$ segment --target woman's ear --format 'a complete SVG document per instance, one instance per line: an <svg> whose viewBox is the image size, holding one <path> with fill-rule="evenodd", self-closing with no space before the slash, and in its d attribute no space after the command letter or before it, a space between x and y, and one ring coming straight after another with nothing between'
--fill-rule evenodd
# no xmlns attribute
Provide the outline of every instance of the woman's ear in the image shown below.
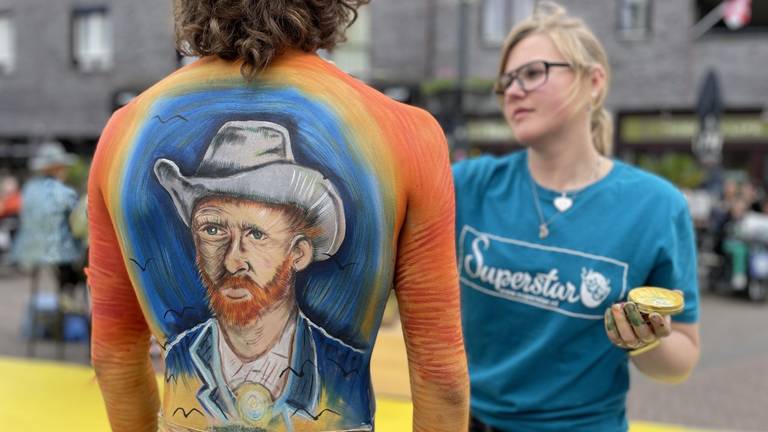
<svg viewBox="0 0 768 432"><path fill-rule="evenodd" d="M591 101L593 104L599 96L604 93L604 88L606 84L606 73L604 68L601 65L597 64L590 67L589 78Z"/></svg>
<svg viewBox="0 0 768 432"><path fill-rule="evenodd" d="M303 236L297 236L293 241L290 253L291 255L292 265L295 271L301 271L308 267L313 259L313 248L310 240Z"/></svg>

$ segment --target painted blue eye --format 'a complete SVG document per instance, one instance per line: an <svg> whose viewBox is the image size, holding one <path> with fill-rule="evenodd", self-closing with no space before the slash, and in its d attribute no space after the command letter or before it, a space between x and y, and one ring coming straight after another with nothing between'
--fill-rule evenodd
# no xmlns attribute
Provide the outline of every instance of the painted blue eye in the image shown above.
<svg viewBox="0 0 768 432"><path fill-rule="evenodd" d="M259 230L253 229L248 232L247 236L249 236L256 240L260 240L264 238L265 234Z"/></svg>
<svg viewBox="0 0 768 432"><path fill-rule="evenodd" d="M212 223L208 223L201 226L198 231L203 235L210 237L218 237L225 233L225 230L221 226Z"/></svg>

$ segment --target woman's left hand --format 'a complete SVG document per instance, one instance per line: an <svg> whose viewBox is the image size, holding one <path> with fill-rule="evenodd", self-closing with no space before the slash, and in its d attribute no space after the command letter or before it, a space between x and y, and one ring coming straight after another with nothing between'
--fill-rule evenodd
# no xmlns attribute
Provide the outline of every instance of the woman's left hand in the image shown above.
<svg viewBox="0 0 768 432"><path fill-rule="evenodd" d="M631 302L623 303L616 303L606 310L604 317L605 330L611 342L620 348L632 350L641 348L650 344L659 339L671 335L671 318L657 313L648 314L648 322L644 319L635 303Z"/></svg>

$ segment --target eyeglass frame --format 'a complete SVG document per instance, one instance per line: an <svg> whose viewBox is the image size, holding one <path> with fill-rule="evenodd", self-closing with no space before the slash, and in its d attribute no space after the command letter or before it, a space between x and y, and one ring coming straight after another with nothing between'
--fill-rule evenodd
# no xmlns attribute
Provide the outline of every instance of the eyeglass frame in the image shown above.
<svg viewBox="0 0 768 432"><path fill-rule="evenodd" d="M563 67L572 68L572 64L561 62L551 62L544 60L534 60L518 67L513 70L500 75L497 79L494 85L494 93L500 96L504 94L506 90L516 82L521 90L526 94L541 87L548 82L549 72L552 67ZM526 89L522 81L518 76L521 70L536 63L543 63L545 67L545 79L535 87L531 89ZM511 77L508 84L505 86L500 85L503 77Z"/></svg>

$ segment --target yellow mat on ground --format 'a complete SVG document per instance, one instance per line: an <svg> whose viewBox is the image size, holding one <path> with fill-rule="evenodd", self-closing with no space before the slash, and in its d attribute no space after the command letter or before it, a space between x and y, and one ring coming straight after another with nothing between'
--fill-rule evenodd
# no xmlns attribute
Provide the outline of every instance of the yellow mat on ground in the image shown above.
<svg viewBox="0 0 768 432"><path fill-rule="evenodd" d="M93 370L88 367L18 359L0 358L0 430L9 431L42 432L54 431L63 432L103 432L109 430L108 424L100 393ZM402 432L411 430L412 408L410 402L403 400L381 398L377 399L376 430L382 432ZM690 429L636 422L631 425L631 432L691 432Z"/></svg>

